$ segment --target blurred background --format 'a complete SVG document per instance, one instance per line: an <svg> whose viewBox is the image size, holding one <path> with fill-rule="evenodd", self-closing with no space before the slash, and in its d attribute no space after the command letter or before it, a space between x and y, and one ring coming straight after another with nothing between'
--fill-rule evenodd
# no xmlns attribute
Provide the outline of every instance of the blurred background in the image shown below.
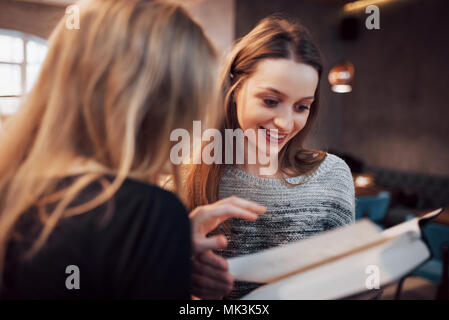
<svg viewBox="0 0 449 320"><path fill-rule="evenodd" d="M357 218L367 217L385 228L438 207L446 207L449 203L449 89L449 0L367 0L359 1L337 0L177 0L186 7L203 27L222 55L226 54L235 40L249 32L260 19L277 12L287 13L298 18L309 30L322 50L325 66L322 82L322 103L317 125L308 141L308 147L322 149L338 155L346 160L352 171L356 188L356 204ZM32 87L47 50L46 40L59 19L66 14L66 8L76 2L69 0L0 0L0 121L4 121L20 108L20 101ZM449 240L449 213L444 211L428 232L436 239L431 244L434 257L432 263L423 266L406 281L400 297L414 299L430 299L447 296L448 288L447 244ZM370 3L378 7L378 20L372 20L374 11L364 12ZM384 298L392 298L397 292L391 288L384 293ZM367 20L378 23L377 28L367 28Z"/></svg>

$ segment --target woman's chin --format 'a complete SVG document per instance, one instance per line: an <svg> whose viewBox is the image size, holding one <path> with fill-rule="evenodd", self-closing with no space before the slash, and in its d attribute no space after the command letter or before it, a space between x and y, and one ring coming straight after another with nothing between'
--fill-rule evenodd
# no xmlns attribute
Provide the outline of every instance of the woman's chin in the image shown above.
<svg viewBox="0 0 449 320"><path fill-rule="evenodd" d="M268 145L264 147L259 147L257 148L258 152L258 156L261 154L268 158L271 158L275 156L278 156L279 152L281 149L282 145Z"/></svg>

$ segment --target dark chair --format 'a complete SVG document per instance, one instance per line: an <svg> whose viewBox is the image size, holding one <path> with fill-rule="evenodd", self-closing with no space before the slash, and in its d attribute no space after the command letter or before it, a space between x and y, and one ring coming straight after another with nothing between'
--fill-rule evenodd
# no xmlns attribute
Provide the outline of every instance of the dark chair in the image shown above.
<svg viewBox="0 0 449 320"><path fill-rule="evenodd" d="M391 197L390 193L386 191L381 191L378 195L374 196L362 196L356 198L356 220L360 219L365 217L376 223L382 227L382 222L384 219L388 210L389 205Z"/></svg>
<svg viewBox="0 0 449 320"><path fill-rule="evenodd" d="M404 281L409 276L418 276L426 279L439 285L436 299L449 299L449 281L448 276L449 270L449 266L448 262L449 258L449 226L434 223L430 223L423 228L423 237L427 242L430 248L431 254L431 259L426 262L408 275L400 280L396 293L396 299L399 299Z"/></svg>

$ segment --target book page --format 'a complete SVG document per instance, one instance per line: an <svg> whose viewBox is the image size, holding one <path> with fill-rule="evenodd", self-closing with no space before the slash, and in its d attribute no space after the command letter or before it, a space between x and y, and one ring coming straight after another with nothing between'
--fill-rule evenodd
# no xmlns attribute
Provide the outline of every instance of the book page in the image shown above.
<svg viewBox="0 0 449 320"><path fill-rule="evenodd" d="M421 235L419 221L432 220L442 212L442 208L432 211L423 216L400 224L382 232L375 224L367 219L362 219L351 225L328 231L304 240L273 248L256 253L228 259L230 273L234 276L236 280L263 283L273 282L300 272L304 272L308 270L358 252L384 243L408 233L414 234L418 239Z"/></svg>
<svg viewBox="0 0 449 320"><path fill-rule="evenodd" d="M397 225L385 230L382 232L382 236L386 237L387 238L393 238L401 235L407 232L415 232L420 235L421 233L418 222L419 220L418 218L414 218L414 219L407 221Z"/></svg>
<svg viewBox="0 0 449 320"><path fill-rule="evenodd" d="M439 208L437 209L432 211L418 218L421 221L426 220L430 220L434 219L441 214L444 210L444 208Z"/></svg>
<svg viewBox="0 0 449 320"><path fill-rule="evenodd" d="M430 220L436 218L444 209L440 208L424 215L402 223L385 230L381 233L384 237L393 238L401 235L407 232L414 232L421 236L421 231L419 225L419 221L424 220Z"/></svg>
<svg viewBox="0 0 449 320"><path fill-rule="evenodd" d="M228 259L230 273L234 276L236 280L264 283L275 281L292 273L302 271L308 268L314 267L318 264L340 256L344 254L376 243L385 240L381 235L380 229L373 223L367 219L362 219L354 224L325 232L307 239L262 251L257 253Z"/></svg>
<svg viewBox="0 0 449 320"><path fill-rule="evenodd" d="M396 281L413 270L430 257L430 252L422 240L413 232L407 232L394 239L370 248L309 270L304 272L298 273L258 288L242 298L244 300L253 300L278 299L282 300L297 299L339 299L348 297L378 288L369 287L373 284L370 278L375 272L378 277L378 283L380 288Z"/></svg>

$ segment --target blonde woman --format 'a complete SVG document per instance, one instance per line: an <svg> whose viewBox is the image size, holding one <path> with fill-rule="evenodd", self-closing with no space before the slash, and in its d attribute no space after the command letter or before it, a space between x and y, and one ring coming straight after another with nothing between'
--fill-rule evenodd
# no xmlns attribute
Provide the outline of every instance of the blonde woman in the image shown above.
<svg viewBox="0 0 449 320"><path fill-rule="evenodd" d="M26 99L19 113L8 122L0 137L0 248L1 296L6 299L21 299L122 298L189 299L192 292L191 258L194 253L207 274L214 273L214 292L227 292L231 283L225 260L214 255L209 250L226 246L225 240L220 237L206 239L205 235L220 222L232 216L253 220L257 218L251 203L243 200L234 205L230 198L213 207L203 207L190 224L186 209L175 195L155 186L161 173L169 173L177 177L177 167L169 165L170 133L175 128L191 128L192 120L203 119L205 108L214 108L216 99L215 78L215 52L202 30L181 7L163 2L139 0L92 0L79 3L81 13L79 30L67 30L62 19L51 37L49 51L36 84ZM191 225L194 231L193 246L191 239Z"/></svg>
<svg viewBox="0 0 449 320"><path fill-rule="evenodd" d="M262 141L249 134L245 141L249 147L245 150L244 163L197 165L191 170L187 185L190 197L189 206L193 208L235 195L259 203L267 208L266 213L254 222L232 219L224 223L214 233L222 232L228 237L229 245L218 253L227 258L247 254L306 238L318 233L354 222L354 188L351 173L345 162L339 158L323 151L306 149L303 144L313 125L319 110L319 86L323 68L319 51L306 29L295 20L278 15L265 18L249 33L236 43L221 73L221 86L224 97L225 120L221 132L224 137L226 128L257 131L262 130ZM271 175L261 174L266 166L260 162L250 163L247 159L256 158L251 151L273 157L277 160L278 170ZM226 298L240 298L260 285L255 283L236 282L232 291ZM278 152L271 153L271 146L277 146ZM298 251L298 260L302 254ZM201 285L207 288L208 283Z"/></svg>

